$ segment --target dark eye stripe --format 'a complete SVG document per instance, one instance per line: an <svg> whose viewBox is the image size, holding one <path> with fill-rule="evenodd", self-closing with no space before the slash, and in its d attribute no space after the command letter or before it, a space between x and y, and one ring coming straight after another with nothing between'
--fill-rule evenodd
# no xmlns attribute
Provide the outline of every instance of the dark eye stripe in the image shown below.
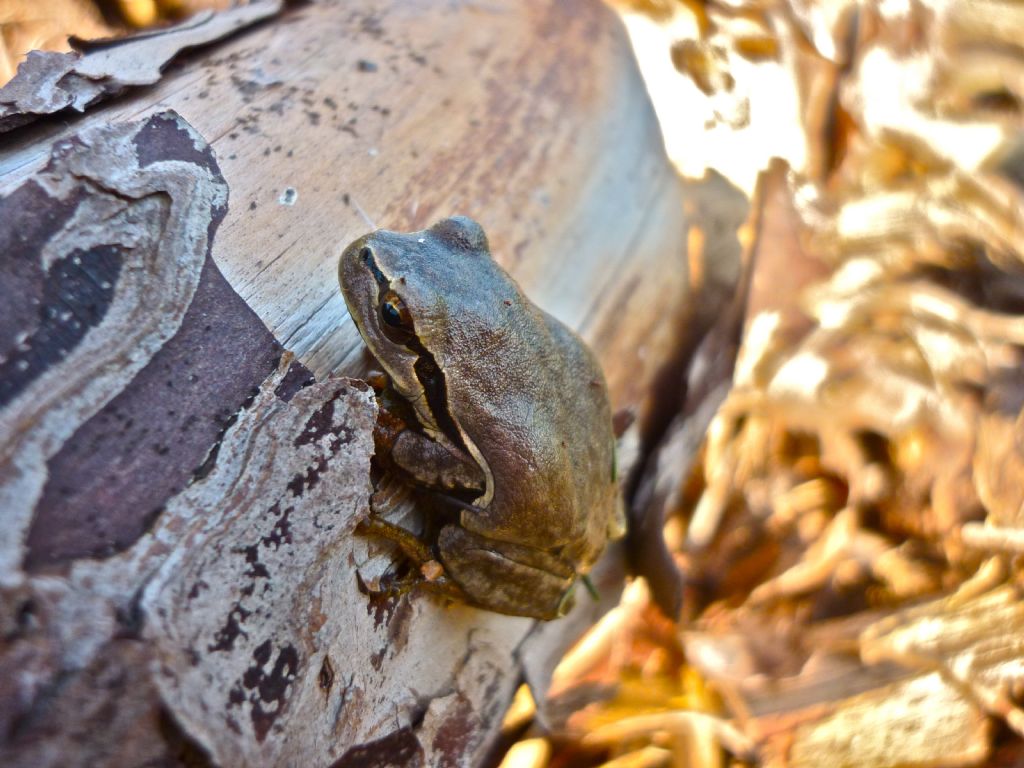
<svg viewBox="0 0 1024 768"><path fill-rule="evenodd" d="M429 408L440 430L461 450L468 453L468 449L448 408L448 402L446 378L430 352L415 337L405 346L417 354L417 360L413 367L426 396Z"/></svg>
<svg viewBox="0 0 1024 768"><path fill-rule="evenodd" d="M438 427L454 445L468 454L468 449L448 408L447 385L445 376L432 355L414 334L403 344L417 356L414 371L427 399L428 407ZM360 257L373 276L378 286L377 304L379 305L387 293L392 290L390 282L377 265L371 248L365 247L360 251Z"/></svg>

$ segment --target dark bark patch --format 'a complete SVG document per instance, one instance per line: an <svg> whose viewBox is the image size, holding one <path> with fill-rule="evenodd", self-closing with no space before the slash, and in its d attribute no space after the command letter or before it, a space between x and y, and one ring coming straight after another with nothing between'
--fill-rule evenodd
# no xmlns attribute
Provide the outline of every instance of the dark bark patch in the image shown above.
<svg viewBox="0 0 1024 768"><path fill-rule="evenodd" d="M299 447L312 444L324 436L331 433L333 428L334 404L334 398L330 398L307 420L304 430L294 441L294 446Z"/></svg>
<svg viewBox="0 0 1024 768"><path fill-rule="evenodd" d="M460 758L468 753L470 744L480 736L479 718L475 716L472 704L466 698L459 696L453 711L436 730L431 746L434 753L441 757L440 766L456 766L460 764Z"/></svg>
<svg viewBox="0 0 1024 768"><path fill-rule="evenodd" d="M243 575L254 582L257 578L270 579L270 573L266 566L259 559L259 545L252 545L244 549L245 560L249 567ZM247 595L251 595L254 590L255 584L251 583L248 587L243 589L243 594Z"/></svg>
<svg viewBox="0 0 1024 768"><path fill-rule="evenodd" d="M268 673L266 669L273 654L273 644L268 639L253 651L254 664L247 669L242 678L242 684L250 693L248 698L252 708L250 713L257 740L262 743L276 719L283 714L287 706L289 689L295 680L299 670L300 662L298 651L291 645L282 646Z"/></svg>
<svg viewBox="0 0 1024 768"><path fill-rule="evenodd" d="M305 491L313 488L319 481L320 476L327 468L327 460L322 457L318 457L313 466L307 468L306 472L295 475L286 488L296 497L301 497Z"/></svg>
<svg viewBox="0 0 1024 768"><path fill-rule="evenodd" d="M124 258L123 249L116 245L104 245L84 250L75 250L53 264L43 279L40 294L29 294L29 301L35 305L35 318L24 325L0 359L0 407L4 406L47 369L63 360L91 329L100 324L109 308Z"/></svg>
<svg viewBox="0 0 1024 768"><path fill-rule="evenodd" d="M82 194L71 194L65 200L52 197L34 181L29 181L6 196L0 197L0 302L3 308L0 312L0 406L7 403L50 364L59 360L61 355L40 345L44 295L48 290L49 277L43 266L40 254L50 237L62 228L78 207ZM65 259L50 269L51 274Z"/></svg>
<svg viewBox="0 0 1024 768"><path fill-rule="evenodd" d="M407 726L399 729L379 739L349 748L330 768L421 768L425 762L423 750L412 728Z"/></svg>
<svg viewBox="0 0 1024 768"><path fill-rule="evenodd" d="M169 498L183 490L239 409L277 365L282 350L269 331L231 287L208 256L196 292L179 330L121 392L75 432L48 464L48 479L27 539L26 569L33 573L81 557L105 557L130 547L144 532Z"/></svg>
<svg viewBox="0 0 1024 768"><path fill-rule="evenodd" d="M294 360L290 365L285 375L275 390L275 395L284 402L290 402L299 391L315 382L313 374L302 364Z"/></svg>
<svg viewBox="0 0 1024 768"><path fill-rule="evenodd" d="M388 648L382 648L370 656L370 663L374 670L380 671L382 667L384 658Z"/></svg>
<svg viewBox="0 0 1024 768"><path fill-rule="evenodd" d="M318 676L318 685L328 698L332 689L335 677L335 673L332 665L329 656L325 655Z"/></svg>
<svg viewBox="0 0 1024 768"><path fill-rule="evenodd" d="M289 518L294 509L290 506L281 511L279 503L275 503L269 512L278 518L270 534L262 538L262 544L268 548L272 548L276 551L283 544L292 544L291 524Z"/></svg>
<svg viewBox="0 0 1024 768"><path fill-rule="evenodd" d="M194 138L174 116L165 113L156 115L147 121L133 139L140 168L144 168L156 162L169 161L179 161L196 165L216 173L218 168L211 146L202 142L199 147Z"/></svg>
<svg viewBox="0 0 1024 768"><path fill-rule="evenodd" d="M388 626L402 599L399 595L387 590L377 591L370 589L362 579L357 570L356 575L357 587L360 593L368 598L366 610L368 615L374 615L374 629L378 629L382 624Z"/></svg>
<svg viewBox="0 0 1024 768"><path fill-rule="evenodd" d="M240 628L251 613L236 603L229 613L224 625L214 636L215 642L207 647L207 652L229 652L233 650L235 640L240 636L245 637L249 636Z"/></svg>

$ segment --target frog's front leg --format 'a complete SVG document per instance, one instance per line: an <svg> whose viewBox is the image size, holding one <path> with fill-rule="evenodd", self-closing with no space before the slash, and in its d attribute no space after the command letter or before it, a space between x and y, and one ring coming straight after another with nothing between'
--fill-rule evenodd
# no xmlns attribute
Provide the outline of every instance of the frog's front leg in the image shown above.
<svg viewBox="0 0 1024 768"><path fill-rule="evenodd" d="M447 525L441 531L438 538L438 551L447 575L466 595L463 599L479 607L502 613L550 620L563 615L571 608L577 575L573 568L557 557L541 550L485 537L456 525Z"/></svg>
<svg viewBox="0 0 1024 768"><path fill-rule="evenodd" d="M399 433L393 443L390 456L393 463L421 485L444 491L467 490L483 493L485 481L483 473L472 458L455 449L436 441L425 435L412 429L406 429Z"/></svg>
<svg viewBox="0 0 1024 768"><path fill-rule="evenodd" d="M377 395L379 411L374 433L375 449L378 460L396 467L416 484L443 491L467 490L483 493L486 481L483 472L470 455L444 438L437 440L420 431L414 410L396 394L383 374L376 374L373 385Z"/></svg>

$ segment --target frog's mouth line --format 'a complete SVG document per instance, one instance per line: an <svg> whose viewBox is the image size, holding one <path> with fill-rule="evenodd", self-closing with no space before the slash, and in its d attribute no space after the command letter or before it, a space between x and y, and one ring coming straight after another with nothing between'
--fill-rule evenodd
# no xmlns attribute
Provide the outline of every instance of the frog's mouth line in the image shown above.
<svg viewBox="0 0 1024 768"><path fill-rule="evenodd" d="M426 396L428 407L439 429L461 450L469 454L465 441L447 407L448 400L446 379L443 372L437 364L433 356L417 338L404 345L418 357L413 367L417 378Z"/></svg>
<svg viewBox="0 0 1024 768"><path fill-rule="evenodd" d="M412 320L411 338L403 345L417 357L413 367L416 377L426 398L428 408L438 429L457 447L468 455L476 455L469 450L463 436L449 410L446 377L430 351L425 348L415 333L415 318ZM372 250L367 249L362 255L362 260L372 274L377 285L377 306L390 290L396 293L389 278L381 271L373 257ZM409 393L401 393L408 398ZM385 362L378 360L383 367Z"/></svg>

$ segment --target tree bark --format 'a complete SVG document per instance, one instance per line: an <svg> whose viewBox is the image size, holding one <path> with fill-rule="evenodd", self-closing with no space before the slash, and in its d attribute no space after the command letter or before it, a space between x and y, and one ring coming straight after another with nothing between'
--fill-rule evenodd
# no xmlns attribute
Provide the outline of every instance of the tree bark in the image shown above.
<svg viewBox="0 0 1024 768"><path fill-rule="evenodd" d="M548 625L440 602L425 594L386 600L365 587L395 562L393 551L351 533L367 512L375 402L361 378L368 362L335 283L336 259L345 243L373 227L414 230L457 212L483 223L496 256L538 304L581 332L605 366L628 465L638 426L652 407L655 380L683 336L690 306L680 183L663 156L656 122L616 17L598 2L496 2L474 6L396 1L358 4L326 2L298 5L217 45L176 58L160 81L70 119L44 118L8 133L0 153L0 438L0 727L0 762L6 765L133 765L206 761L222 765L475 765L487 754L512 693L526 674L539 691L563 650L614 601L622 578L622 545L612 547L596 571L602 601L581 600L569 617Z"/></svg>

